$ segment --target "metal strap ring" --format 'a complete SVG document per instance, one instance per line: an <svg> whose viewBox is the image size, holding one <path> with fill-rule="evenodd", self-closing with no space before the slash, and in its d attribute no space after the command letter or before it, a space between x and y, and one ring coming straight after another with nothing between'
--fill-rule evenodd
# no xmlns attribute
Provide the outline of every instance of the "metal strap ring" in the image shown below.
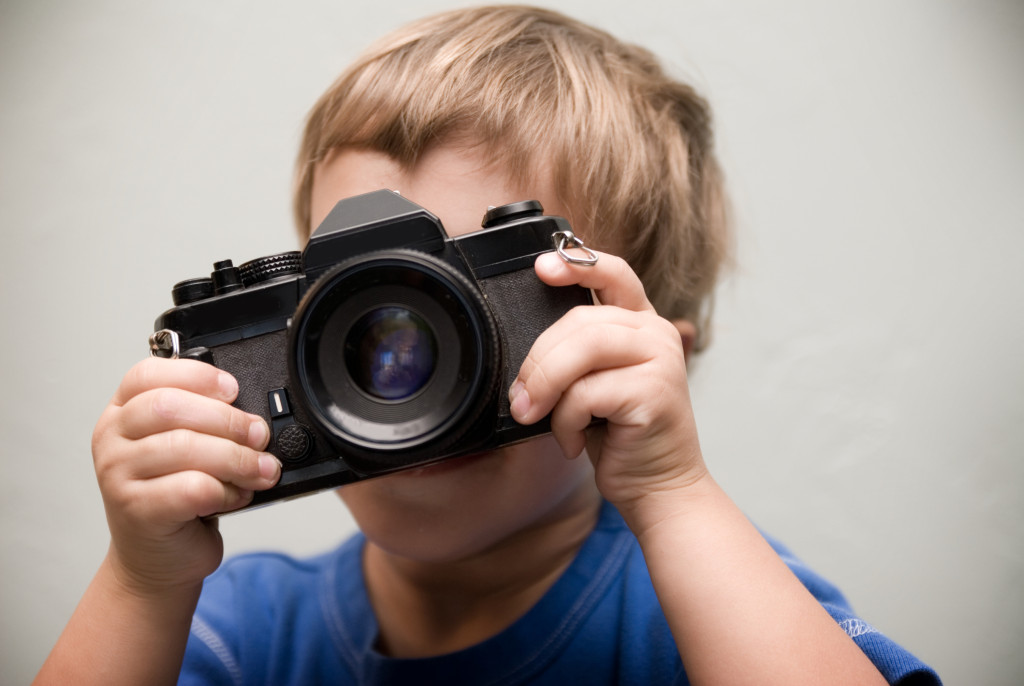
<svg viewBox="0 0 1024 686"><path fill-rule="evenodd" d="M180 339L179 334L175 331L167 329L163 329L152 334L149 338L150 351L152 356L157 357L173 359L178 359L180 352Z"/></svg>
<svg viewBox="0 0 1024 686"><path fill-rule="evenodd" d="M560 257L568 263L583 266L594 266L598 260L598 255L592 250L586 247L581 239L575 236L573 232L569 230L561 230L553 233L552 238L555 243L556 250ZM568 254L567 249L573 248L580 249L585 253L586 257L578 257Z"/></svg>

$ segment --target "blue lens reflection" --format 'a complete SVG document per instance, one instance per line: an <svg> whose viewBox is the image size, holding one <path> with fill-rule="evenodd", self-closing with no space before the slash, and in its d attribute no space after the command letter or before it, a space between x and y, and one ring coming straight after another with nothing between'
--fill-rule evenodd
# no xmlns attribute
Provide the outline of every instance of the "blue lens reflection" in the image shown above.
<svg viewBox="0 0 1024 686"><path fill-rule="evenodd" d="M388 306L375 309L363 316L350 331L345 348L346 361L351 375L363 392L387 400L401 400L414 394L424 387L433 374L436 362L436 340L430 327L419 315L402 307Z"/></svg>

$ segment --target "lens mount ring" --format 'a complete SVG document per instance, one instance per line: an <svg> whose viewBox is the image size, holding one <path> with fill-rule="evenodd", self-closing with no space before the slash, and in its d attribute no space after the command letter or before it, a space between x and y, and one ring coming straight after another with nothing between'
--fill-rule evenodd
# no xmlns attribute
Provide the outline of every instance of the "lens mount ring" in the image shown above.
<svg viewBox="0 0 1024 686"><path fill-rule="evenodd" d="M342 262L315 281L298 306L289 331L289 368L297 402L302 405L316 428L352 467L366 474L381 473L427 461L440 456L476 426L483 410L493 403L501 373L501 345L496 324L479 288L458 269L437 257L413 250L401 249L364 254ZM415 392L387 398L367 390L366 376L353 367L352 340L365 334L365 320L384 310L406 311L427 327L433 340L430 378L417 380Z"/></svg>

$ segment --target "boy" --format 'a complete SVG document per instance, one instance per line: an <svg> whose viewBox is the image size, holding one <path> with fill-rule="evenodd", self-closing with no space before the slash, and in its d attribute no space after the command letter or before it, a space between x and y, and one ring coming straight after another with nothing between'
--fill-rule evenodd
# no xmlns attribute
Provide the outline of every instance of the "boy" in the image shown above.
<svg viewBox="0 0 1024 686"><path fill-rule="evenodd" d="M691 89L667 78L649 54L552 12L516 6L456 11L416 23L375 46L329 89L310 115L298 162L296 216L305 238L340 198L389 187L436 213L452 236L474 231L486 206L537 198L549 214L564 215L600 256L594 267L574 266L549 253L536 260L537 276L549 284L591 287L599 305L574 309L539 337L509 391L512 413L524 425L551 413L552 434L497 451L354 484L339 491L363 532L334 552L303 562L277 555L243 556L203 582L220 565L222 549L215 522L200 518L242 506L281 475L263 421L231 406L239 388L231 376L193 360L147 360L129 371L96 428L92 449L113 539L108 555L37 680L41 683L174 683L265 683L696 683L935 683L934 673L852 614L837 590L770 546L713 481L701 455L688 397L685 358L707 342L707 300L727 248L721 183L712 149L708 107ZM600 429L586 429L594 415L607 421Z"/></svg>

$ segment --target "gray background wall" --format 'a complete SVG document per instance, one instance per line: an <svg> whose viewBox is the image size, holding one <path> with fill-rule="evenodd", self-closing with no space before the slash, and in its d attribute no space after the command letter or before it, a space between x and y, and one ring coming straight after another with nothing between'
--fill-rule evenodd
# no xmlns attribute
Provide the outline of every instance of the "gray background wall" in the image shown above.
<svg viewBox="0 0 1024 686"><path fill-rule="evenodd" d="M1018 2L930 0L759 3L565 0L551 5L651 48L677 73L693 80L713 101L739 226L740 268L720 289L716 343L693 372L693 391L708 464L750 516L844 588L862 615L937 667L949 684L1018 684L1024 681L1024 365L1022 361L1024 128L1024 12ZM169 304L169 286L226 256L242 260L295 247L288 211L291 164L305 110L345 64L374 38L404 21L461 3L400 0L383 4L327 2L7 2L0 2L0 270L2 473L0 484L0 682L25 683L41 663L106 550L107 532L88 450L92 426L125 370L143 355L153 317ZM342 506L329 493L222 521L230 553L258 547L314 552L339 541L353 526Z"/></svg>

